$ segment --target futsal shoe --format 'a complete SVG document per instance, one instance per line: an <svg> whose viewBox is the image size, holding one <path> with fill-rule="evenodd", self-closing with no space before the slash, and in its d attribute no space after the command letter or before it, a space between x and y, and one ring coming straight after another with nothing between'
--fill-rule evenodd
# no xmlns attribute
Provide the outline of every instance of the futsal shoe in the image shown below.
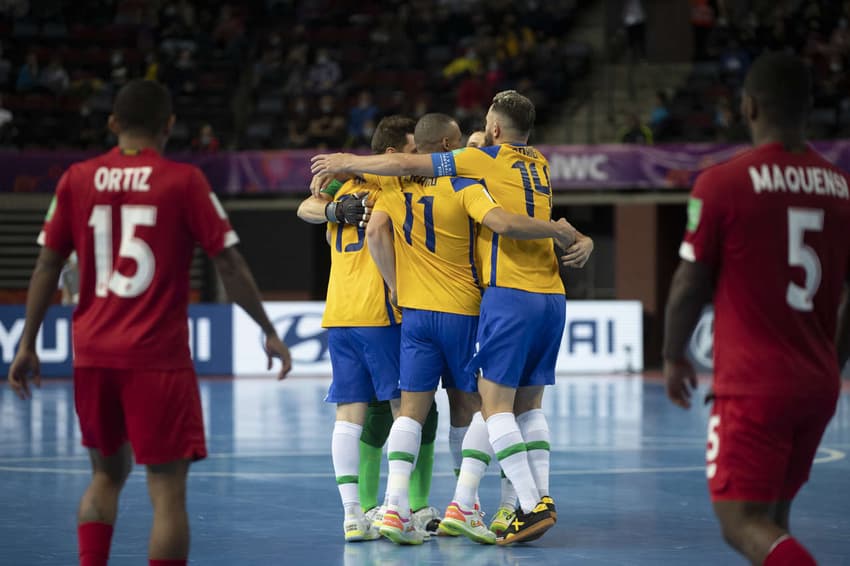
<svg viewBox="0 0 850 566"><path fill-rule="evenodd" d="M380 533L375 529L370 521L366 517L362 516L346 518L343 525L345 538L346 542L353 542L373 540L380 538Z"/></svg>
<svg viewBox="0 0 850 566"><path fill-rule="evenodd" d="M380 529L383 521L383 516L386 510L386 505L379 505L381 506L376 506L370 509L365 513L365 517L372 523L373 527L376 532Z"/></svg>
<svg viewBox="0 0 850 566"><path fill-rule="evenodd" d="M489 527L490 530L498 536L502 536L507 529L514 518L516 513L515 509L507 507L500 507L497 511Z"/></svg>
<svg viewBox="0 0 850 566"><path fill-rule="evenodd" d="M448 532L455 536L462 534L471 540L483 544L494 544L496 541L496 535L486 528L482 520L482 516L479 509L475 508L468 510L464 509L458 502L452 502L448 507L440 526L441 531Z"/></svg>
<svg viewBox="0 0 850 566"><path fill-rule="evenodd" d="M550 515L555 522L557 522L557 514L555 505L554 501L551 496L546 495L541 498L541 502L545 503L548 509L549 509Z"/></svg>
<svg viewBox="0 0 850 566"><path fill-rule="evenodd" d="M412 516L404 517L395 509L390 508L383 514L383 520L380 530L380 534L397 544L404 545L422 545L425 539L424 532L417 528Z"/></svg>
<svg viewBox="0 0 850 566"><path fill-rule="evenodd" d="M535 540L552 527L555 523L546 504L541 499L531 512L526 513L521 509L518 510L513 520L504 532L502 537L496 539L496 544L504 546L526 541Z"/></svg>
<svg viewBox="0 0 850 566"><path fill-rule="evenodd" d="M412 517L417 528L423 531L429 535L429 537L437 534L441 519L439 514L439 510L434 507L428 506L413 512Z"/></svg>

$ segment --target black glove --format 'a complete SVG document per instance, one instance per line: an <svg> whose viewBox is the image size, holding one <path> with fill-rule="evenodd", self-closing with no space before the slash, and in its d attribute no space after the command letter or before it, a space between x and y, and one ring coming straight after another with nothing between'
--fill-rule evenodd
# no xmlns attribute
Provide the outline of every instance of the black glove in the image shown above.
<svg viewBox="0 0 850 566"><path fill-rule="evenodd" d="M370 211L366 205L368 200L368 195L361 195L345 195L338 200L327 204L325 210L325 216L330 222L334 222L359 226L363 225L367 220L366 214Z"/></svg>

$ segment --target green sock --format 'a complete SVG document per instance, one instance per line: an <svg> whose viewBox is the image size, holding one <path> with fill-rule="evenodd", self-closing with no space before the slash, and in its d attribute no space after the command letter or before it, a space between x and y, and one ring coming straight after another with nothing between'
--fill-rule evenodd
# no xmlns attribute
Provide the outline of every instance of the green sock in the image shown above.
<svg viewBox="0 0 850 566"><path fill-rule="evenodd" d="M360 461L358 471L359 479L358 488L361 508L366 511L378 505L378 495L383 447L393 422L389 402L371 402L368 408L360 443Z"/></svg>
<svg viewBox="0 0 850 566"><path fill-rule="evenodd" d="M409 496L411 509L415 511L428 506L431 487L434 458L434 445L438 420L438 413L434 402L423 426L421 444L415 468L413 469L410 481Z"/></svg>

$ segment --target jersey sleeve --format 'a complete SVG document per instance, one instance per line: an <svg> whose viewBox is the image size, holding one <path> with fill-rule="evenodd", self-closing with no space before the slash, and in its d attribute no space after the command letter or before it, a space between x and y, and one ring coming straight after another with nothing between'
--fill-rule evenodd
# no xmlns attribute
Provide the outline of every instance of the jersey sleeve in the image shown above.
<svg viewBox="0 0 850 566"><path fill-rule="evenodd" d="M500 207L484 185L479 181L468 178L452 178L452 184L454 194L460 201L467 214L477 223L481 223L486 215L492 210Z"/></svg>
<svg viewBox="0 0 850 566"><path fill-rule="evenodd" d="M344 183L336 179L334 179L328 186L320 191L321 193L326 194L333 198L343 185Z"/></svg>
<svg viewBox="0 0 850 566"><path fill-rule="evenodd" d="M490 146L483 148L468 147L457 149L451 152L431 154L433 169L433 176L438 177L446 176L479 177L492 166L495 158L500 150L500 146Z"/></svg>
<svg viewBox="0 0 850 566"><path fill-rule="evenodd" d="M722 228L723 220L726 209L720 194L719 180L716 172L708 171L699 176L690 196L687 208L687 221L686 232L679 251L681 259L692 262L698 262L715 268L719 263L722 247Z"/></svg>
<svg viewBox="0 0 850 566"><path fill-rule="evenodd" d="M73 238L71 220L73 213L71 206L70 184L71 170L67 170L60 179L55 193L45 218L43 228L38 237L38 244L50 248L64 257L68 256L73 249Z"/></svg>
<svg viewBox="0 0 850 566"><path fill-rule="evenodd" d="M240 240L232 227L225 211L217 197L212 191L202 172L198 168L193 168L187 188L187 214L190 231L195 239L210 257L217 255L225 248L238 244Z"/></svg>

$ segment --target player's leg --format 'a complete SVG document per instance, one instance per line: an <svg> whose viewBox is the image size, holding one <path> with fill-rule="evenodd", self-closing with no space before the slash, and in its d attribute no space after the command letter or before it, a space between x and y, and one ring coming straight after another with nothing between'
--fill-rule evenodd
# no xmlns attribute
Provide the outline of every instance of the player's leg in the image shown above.
<svg viewBox="0 0 850 566"><path fill-rule="evenodd" d="M337 486L344 512L343 529L345 540L349 542L375 539L378 535L366 519L360 504L358 484L359 477L360 442L368 403L375 395L374 385L365 358L365 341L370 337L361 333L359 328L329 328L328 342L331 359L333 375L326 401L337 404L336 417L333 430L331 451Z"/></svg>
<svg viewBox="0 0 850 566"><path fill-rule="evenodd" d="M361 506L367 514L378 506L378 500L381 460L383 453L383 447L388 437L393 421L393 415L388 401L373 401L368 406L364 425L359 444L360 460L358 471L359 481L358 487Z"/></svg>
<svg viewBox="0 0 850 566"><path fill-rule="evenodd" d="M190 463L189 459L147 466L147 486L153 509L153 520L149 543L149 566L186 566L188 557L190 538L189 522L186 506L186 485Z"/></svg>
<svg viewBox="0 0 850 566"><path fill-rule="evenodd" d="M107 457L96 449L88 449L93 472L91 481L81 500L78 513L78 530L79 556L81 566L105 566L108 561L112 535L117 513L120 492L132 468L132 456L129 443L125 443L113 454Z"/></svg>
<svg viewBox="0 0 850 566"><path fill-rule="evenodd" d="M423 425L421 442L415 465L412 471L409 494L410 506L419 525L423 529L431 533L435 533L440 521L439 511L430 505L429 500L433 473L435 440L438 423L438 414L436 404L434 401Z"/></svg>
<svg viewBox="0 0 850 566"><path fill-rule="evenodd" d="M526 444L529 462L541 499L547 506L553 519L557 521L557 515L554 501L549 490L550 456L550 433L548 423L542 409L542 402L545 385L555 385L555 369L564 331L566 306L565 297L559 294L541 294L536 296L535 302L541 303L544 312L543 319L546 323L538 325L531 330L534 335L530 342L530 349L525 370L518 389L514 405L514 412L517 416L517 421Z"/></svg>
<svg viewBox="0 0 850 566"><path fill-rule="evenodd" d="M402 386L400 414L393 424L387 444L388 458L388 474L386 498L388 508L384 514L380 533L398 544L421 544L425 538L413 520L409 500L409 488L411 475L421 443L422 427L433 403L435 391L406 391L403 381Z"/></svg>
<svg viewBox="0 0 850 566"><path fill-rule="evenodd" d="M78 540L80 565L85 566L106 566L108 559L120 492L132 467L132 456L127 439L124 414L121 402L121 374L113 370L90 368L75 368L73 381L75 396L75 406L82 434L82 442L89 450L93 474L89 485L81 500L78 512Z"/></svg>
<svg viewBox="0 0 850 566"><path fill-rule="evenodd" d="M133 370L125 372L122 394L122 403L126 416L127 432L138 463L146 466L149 493L153 506L153 521L149 548L151 565L162 566L186 565L189 548L189 524L186 506L186 483L190 462L205 458L207 454L199 387L194 369L188 368L173 370Z"/></svg>
<svg viewBox="0 0 850 566"><path fill-rule="evenodd" d="M421 544L425 536L412 519L409 501L410 476L420 449L423 424L426 420L434 400L434 395L442 370L442 358L436 348L433 339L433 317L429 311L405 309L401 331L400 364L400 374L401 404L398 418L394 421L387 443L388 459L387 508L381 528L381 534L399 544Z"/></svg>
<svg viewBox="0 0 850 566"><path fill-rule="evenodd" d="M795 431L794 399L778 397L756 398L717 396L709 420L707 455L707 474L714 510L727 543L747 558L752 564L773 566L790 565L810 566L815 564L814 559L788 532L776 519L777 509L783 507L779 502L791 500L802 482L789 489L788 471L793 469L792 461ZM810 451L813 459L816 447Z"/></svg>
<svg viewBox="0 0 850 566"><path fill-rule="evenodd" d="M549 486L550 460L550 433L548 423L541 407L544 390L544 385L522 386L517 391L514 407L518 425L526 445L527 456L534 480L542 501L548 505L552 519L558 520L554 501L550 495Z"/></svg>
<svg viewBox="0 0 850 566"><path fill-rule="evenodd" d="M479 374L478 387L482 402L482 412L487 424L490 441L502 469L516 490L521 509L518 518L498 544L510 544L539 536L555 523L547 507L541 500L529 463L525 444L513 411L517 388L525 371L534 334L533 330L547 314L547 303L540 295L501 288L487 288L482 301L478 338L479 349L470 365Z"/></svg>

